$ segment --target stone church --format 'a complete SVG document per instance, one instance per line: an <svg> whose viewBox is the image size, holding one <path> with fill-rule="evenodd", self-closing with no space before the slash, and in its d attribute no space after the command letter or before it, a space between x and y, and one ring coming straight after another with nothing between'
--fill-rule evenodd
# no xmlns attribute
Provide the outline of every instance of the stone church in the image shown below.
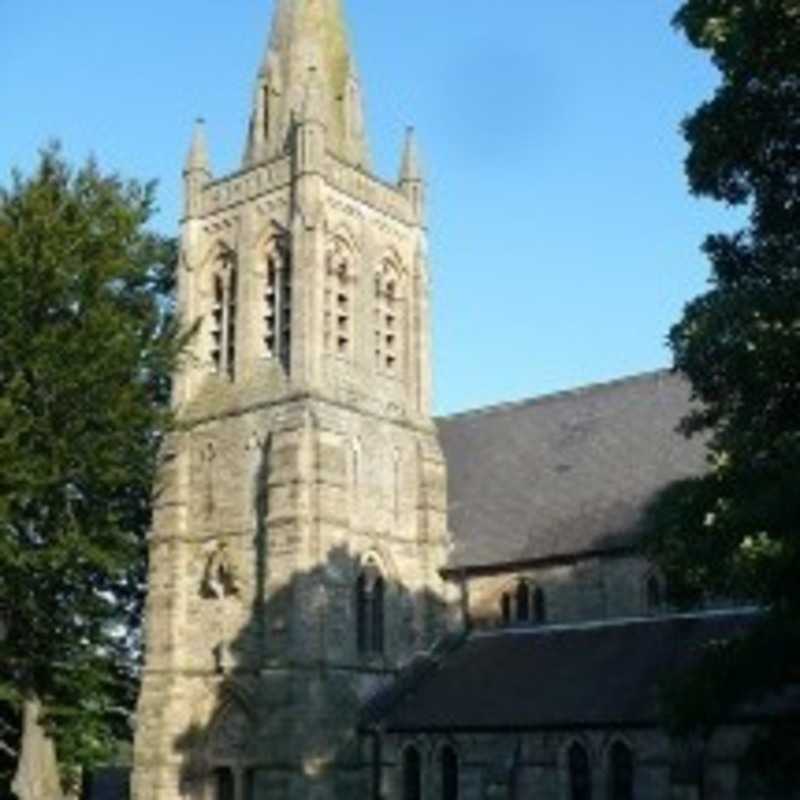
<svg viewBox="0 0 800 800"><path fill-rule="evenodd" d="M660 578L637 553L637 526L644 508L658 489L703 469L703 448L674 433L690 402L687 386L669 373L654 373L540 399L434 420L431 415L430 313L424 182L413 133L409 130L396 182L383 181L371 172L359 79L338 0L277 0L272 32L257 76L242 168L222 178L213 174L202 125L198 125L186 164L178 309L186 326L196 328L191 351L174 380L174 398L180 425L165 448L151 542L145 666L138 709L133 788L135 800L477 800L481 798L544 798L554 800L757 797L739 763L747 738L761 720L755 709L698 747L673 742L658 728L657 683L710 638L735 634L755 613L747 610L670 615Z"/></svg>

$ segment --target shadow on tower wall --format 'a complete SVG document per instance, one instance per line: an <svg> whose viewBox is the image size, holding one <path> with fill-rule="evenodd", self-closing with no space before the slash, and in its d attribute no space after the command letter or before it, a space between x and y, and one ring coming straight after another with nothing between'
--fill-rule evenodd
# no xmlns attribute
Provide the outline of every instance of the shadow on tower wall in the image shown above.
<svg viewBox="0 0 800 800"><path fill-rule="evenodd" d="M415 592L384 573L382 623L371 611L368 620L360 619L357 589L364 561L345 546L332 548L323 562L311 569L295 571L278 590L271 590L269 548L263 522L269 514L262 498L256 517L262 521L256 533L255 597L246 622L226 640L203 642L214 668L177 679L184 682L180 694L190 705L182 716L192 720L173 735L173 756L179 763L177 778L182 796L206 800L258 800L262 798L370 798L373 778L371 743L361 738L357 730L359 711L370 698L392 681L402 666L446 634L447 605L431 591ZM207 578L198 590L212 617L215 605L247 602L232 576L226 590L224 570L216 577L223 583L209 596ZM383 624L379 637L363 630L364 625Z"/></svg>

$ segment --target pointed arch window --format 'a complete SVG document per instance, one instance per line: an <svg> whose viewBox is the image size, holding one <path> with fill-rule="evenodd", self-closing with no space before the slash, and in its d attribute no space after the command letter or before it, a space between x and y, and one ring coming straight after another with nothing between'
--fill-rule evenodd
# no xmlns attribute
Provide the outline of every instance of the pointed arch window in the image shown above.
<svg viewBox="0 0 800 800"><path fill-rule="evenodd" d="M547 619L547 610L545 592L538 586L533 593L533 621L538 624L544 624Z"/></svg>
<svg viewBox="0 0 800 800"><path fill-rule="evenodd" d="M326 258L325 276L323 333L325 350L339 357L346 358L352 354L353 332L353 285L354 279L351 253L344 241L336 238Z"/></svg>
<svg viewBox="0 0 800 800"><path fill-rule="evenodd" d="M292 273L289 249L285 242L273 241L268 249L266 259L266 277L264 301L264 348L267 359L276 359L288 374L289 373L292 338Z"/></svg>
<svg viewBox="0 0 800 800"><path fill-rule="evenodd" d="M238 292L236 259L234 253L227 248L223 248L217 260L216 269L212 277L212 306L210 334L211 338L210 352L213 369L217 374L226 376L231 380L235 379L237 316L237 296Z"/></svg>
<svg viewBox="0 0 800 800"><path fill-rule="evenodd" d="M652 614L656 614L662 611L664 603L664 595L662 585L657 575L650 575L645 582L645 600L647 613Z"/></svg>
<svg viewBox="0 0 800 800"><path fill-rule="evenodd" d="M422 796L422 788L421 759L419 750L413 746L409 746L403 752L403 800L421 800Z"/></svg>
<svg viewBox="0 0 800 800"><path fill-rule="evenodd" d="M503 624L508 625L511 621L511 597L508 593L504 593L501 598L500 607L501 605L501 616Z"/></svg>
<svg viewBox="0 0 800 800"><path fill-rule="evenodd" d="M214 800L236 800L236 791L234 773L230 767L220 767L214 770Z"/></svg>
<svg viewBox="0 0 800 800"><path fill-rule="evenodd" d="M440 752L441 772L441 794L442 800L458 800L459 796L459 764L457 754L453 747L448 745L442 748Z"/></svg>
<svg viewBox="0 0 800 800"><path fill-rule="evenodd" d="M526 622L530 621L531 613L531 604L530 589L528 585L525 581L520 581L517 587L516 596L516 617L518 622Z"/></svg>
<svg viewBox="0 0 800 800"><path fill-rule="evenodd" d="M580 744L576 742L570 746L568 753L568 766L570 793L570 800L592 800L592 779L588 751Z"/></svg>
<svg viewBox="0 0 800 800"><path fill-rule="evenodd" d="M385 260L375 276L374 345L375 367L380 372L394 377L400 373L402 354L403 305L400 290L400 272L391 260Z"/></svg>
<svg viewBox="0 0 800 800"><path fill-rule="evenodd" d="M357 641L359 654L370 656L377 656L384 653L385 581L376 563L368 561L362 569L357 579L356 586L356 609Z"/></svg>
<svg viewBox="0 0 800 800"><path fill-rule="evenodd" d="M622 742L617 741L613 746L610 752L609 763L609 787L608 796L609 800L634 800L634 757L630 748Z"/></svg>

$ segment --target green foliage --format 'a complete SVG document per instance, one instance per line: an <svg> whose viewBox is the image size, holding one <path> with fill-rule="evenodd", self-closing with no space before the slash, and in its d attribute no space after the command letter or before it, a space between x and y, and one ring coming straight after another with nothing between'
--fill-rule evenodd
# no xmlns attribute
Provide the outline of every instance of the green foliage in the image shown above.
<svg viewBox="0 0 800 800"><path fill-rule="evenodd" d="M54 146L44 151L33 176L14 175L11 187L0 192L0 613L6 617L9 637L0 646L0 705L13 721L25 694L35 692L44 704L66 769L107 759L117 738L127 736L134 693L137 639L145 572L144 538L150 523L151 490L159 445L171 422L168 402L169 376L181 346L172 323L171 293L176 259L175 243L145 230L153 208L153 188L102 174L93 162L73 172ZM10 750L18 744L0 728L0 743Z"/></svg>
<svg viewBox="0 0 800 800"><path fill-rule="evenodd" d="M748 638L713 647L704 665L670 697L674 720L679 729L710 725L734 705L797 680L800 651L800 497L796 486L800 468L800 4L795 0L686 0L674 21L694 46L708 51L722 78L714 97L701 105L683 126L690 149L686 170L692 192L749 210L748 224L737 233L710 235L703 246L711 265L710 291L691 302L669 336L676 368L689 379L698 406L682 425L687 434L708 437L709 475L673 486L658 499L651 510L648 550L666 574L674 601L686 607L712 595L763 606L769 613Z"/></svg>

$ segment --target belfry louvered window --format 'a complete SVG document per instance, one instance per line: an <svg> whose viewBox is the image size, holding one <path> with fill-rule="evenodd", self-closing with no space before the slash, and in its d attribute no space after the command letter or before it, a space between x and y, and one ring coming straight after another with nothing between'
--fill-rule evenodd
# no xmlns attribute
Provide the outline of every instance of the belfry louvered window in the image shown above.
<svg viewBox="0 0 800 800"><path fill-rule="evenodd" d="M276 242L269 249L267 254L265 295L264 300L265 315L264 324L265 331L264 338L266 358L278 360L287 373L289 371L292 339L292 278L291 261L288 248Z"/></svg>
<svg viewBox="0 0 800 800"><path fill-rule="evenodd" d="M210 325L211 344L210 349L211 362L215 372L232 380L235 376L236 362L237 316L237 296L238 290L236 260L233 253L225 250L217 260L217 268L212 279L212 305Z"/></svg>
<svg viewBox="0 0 800 800"><path fill-rule="evenodd" d="M385 261L375 276L374 343L375 366L377 371L392 376L399 376L402 359L402 351L403 303L400 294L398 271L391 261Z"/></svg>
<svg viewBox="0 0 800 800"><path fill-rule="evenodd" d="M351 355L353 342L353 285L354 281L352 256L346 244L341 239L336 239L326 257L325 274L323 334L325 351L345 359Z"/></svg>

